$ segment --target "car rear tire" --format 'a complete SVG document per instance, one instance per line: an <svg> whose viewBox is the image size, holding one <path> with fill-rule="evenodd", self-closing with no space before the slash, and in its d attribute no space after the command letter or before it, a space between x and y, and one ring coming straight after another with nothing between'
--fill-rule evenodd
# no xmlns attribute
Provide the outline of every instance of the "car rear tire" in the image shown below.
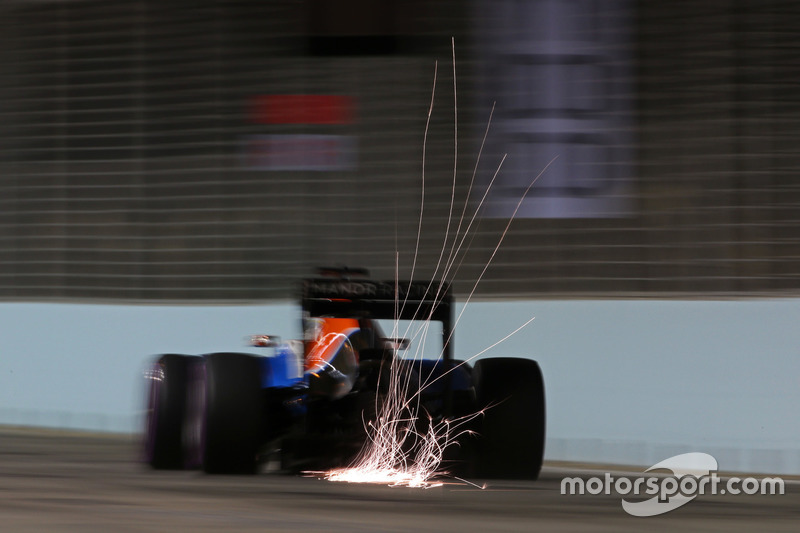
<svg viewBox="0 0 800 533"><path fill-rule="evenodd" d="M183 431L187 408L187 389L191 365L195 363L196 357L177 354L163 354L155 361L146 375L148 382L148 399L144 440L145 461L155 469L181 469L185 467L185 460L183 442Z"/></svg>
<svg viewBox="0 0 800 533"><path fill-rule="evenodd" d="M480 477L514 479L537 479L542 466L545 437L545 397L543 377L538 364L534 360L513 358L491 358L477 361L474 366L473 375L478 407L485 410L482 419L478 420L479 436L476 443L476 472Z"/></svg>
<svg viewBox="0 0 800 533"><path fill-rule="evenodd" d="M256 472L258 462L257 457L262 440L265 409L261 381L261 366L259 358L248 354L230 353L218 353L205 356L204 391L201 419L201 458L203 470L208 473L221 474L251 474Z"/></svg>

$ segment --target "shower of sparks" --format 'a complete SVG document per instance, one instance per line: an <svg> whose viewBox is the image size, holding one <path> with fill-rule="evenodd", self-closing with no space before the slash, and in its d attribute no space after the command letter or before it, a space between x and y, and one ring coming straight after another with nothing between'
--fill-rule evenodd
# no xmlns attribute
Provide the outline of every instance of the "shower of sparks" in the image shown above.
<svg viewBox="0 0 800 533"><path fill-rule="evenodd" d="M410 362L422 360L421 348L428 333L432 316L421 317L421 324L411 338L417 341L417 351L412 358L401 359L395 355L388 369L389 383L386 395L376 395L376 419L364 421L367 439L359 454L349 467L314 473L330 481L357 483L368 483L421 488L433 488L454 481L484 488L468 481L451 476L442 466L445 449L457 445L460 439L473 433L469 428L471 422L492 405L466 416L449 419L433 419L420 403L420 394L427 387L456 369L450 369L437 377L422 381L421 376L409 371ZM466 238L505 160L504 155L477 206L468 218L466 202L456 229L451 237L451 221L455 200L456 167L454 162L453 183L448 222L441 253L432 278L453 279L469 247L463 248ZM432 94L423 141L422 195L417 243L418 248L423 219L425 188L425 163L428 128L433 107L438 69L435 67ZM503 241L516 214L515 210L480 276L476 281L464 305L466 307ZM471 361L515 334L532 322L532 318L495 343L468 358L465 362ZM458 158L458 110L455 104L455 136L454 159ZM534 178L520 199L517 210L533 185L552 163L554 159ZM442 295L444 284L444 280L437 286L429 285L429 292L437 296ZM469 199L483 148L482 143L467 195ZM455 47L453 42L453 90L457 94L455 74ZM394 320L392 337L400 338L398 321ZM494 110L493 105L484 136L485 143ZM418 255L415 249L411 270L412 279ZM454 329L463 315L463 310L455 320ZM396 301L396 307L405 306L406 302ZM452 238L446 260L444 252ZM445 344L453 339L447 338Z"/></svg>
<svg viewBox="0 0 800 533"><path fill-rule="evenodd" d="M452 420L444 419L437 421L428 416L423 416L418 393L408 394L412 386L410 373L402 371L403 361L398 358L394 360L390 370L390 381L389 390L375 420L367 422L368 440L359 455L350 467L328 471L323 475L327 480L357 483L372 483L423 488L430 488L442 485L447 475L440 467L445 449L452 445L457 445L457 440L470 431L462 427L482 412ZM420 419L426 420L425 429L418 429ZM430 383L417 383L421 390Z"/></svg>

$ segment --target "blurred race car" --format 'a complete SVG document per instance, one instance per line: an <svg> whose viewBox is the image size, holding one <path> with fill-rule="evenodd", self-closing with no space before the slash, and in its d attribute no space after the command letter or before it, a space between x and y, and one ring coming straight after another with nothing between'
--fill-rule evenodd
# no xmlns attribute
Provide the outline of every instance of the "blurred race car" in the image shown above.
<svg viewBox="0 0 800 533"><path fill-rule="evenodd" d="M537 362L522 358L484 358L472 366L452 356L453 299L448 285L437 282L386 282L367 279L367 271L351 269L323 269L320 277L303 280L301 302L305 339L285 342L269 334L251 337L251 346L264 348L266 353L215 353L199 356L165 354L158 357L147 372L147 413L144 443L147 462L156 469L202 468L207 473L253 473L270 458L278 458L284 472L346 465L355 456L368 437L366 428L388 393L390 368L405 375L410 387L402 393L417 398L421 425L447 419L469 419L469 431L445 451L445 470L475 477L537 478L542 465L545 431L545 404L543 378ZM433 321L441 323L442 347L436 359L399 356L399 351L408 347L408 339L386 337L378 321L384 320ZM469 416L484 409L480 417Z"/></svg>

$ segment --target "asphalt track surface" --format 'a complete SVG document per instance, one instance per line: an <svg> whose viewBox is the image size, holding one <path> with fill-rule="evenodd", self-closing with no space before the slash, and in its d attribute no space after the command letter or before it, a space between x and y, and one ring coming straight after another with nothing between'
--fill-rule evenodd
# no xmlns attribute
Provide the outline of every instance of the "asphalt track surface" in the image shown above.
<svg viewBox="0 0 800 533"><path fill-rule="evenodd" d="M785 495L702 495L677 510L658 516L643 518L628 516L622 509L619 495L562 496L560 488L564 476L598 476L603 471L547 466L537 482L492 481L483 490L460 483L429 489L416 489L334 483L318 479L265 473L254 476L210 476L195 472L155 472L138 463L139 448L135 437L79 434L40 430L0 428L0 532L10 532L259 531L423 532L590 531L800 531L800 486L794 481L787 482Z"/></svg>

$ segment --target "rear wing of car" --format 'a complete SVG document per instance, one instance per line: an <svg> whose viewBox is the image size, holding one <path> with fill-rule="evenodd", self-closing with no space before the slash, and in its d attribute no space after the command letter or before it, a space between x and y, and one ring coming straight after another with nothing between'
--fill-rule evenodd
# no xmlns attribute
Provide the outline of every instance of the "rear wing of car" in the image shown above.
<svg viewBox="0 0 800 533"><path fill-rule="evenodd" d="M442 323L446 359L451 358L449 349L453 320L453 299L449 283L434 281L379 281L364 279L330 278L303 279L301 304L304 312L311 316L335 316L361 318L409 320L434 320Z"/></svg>

